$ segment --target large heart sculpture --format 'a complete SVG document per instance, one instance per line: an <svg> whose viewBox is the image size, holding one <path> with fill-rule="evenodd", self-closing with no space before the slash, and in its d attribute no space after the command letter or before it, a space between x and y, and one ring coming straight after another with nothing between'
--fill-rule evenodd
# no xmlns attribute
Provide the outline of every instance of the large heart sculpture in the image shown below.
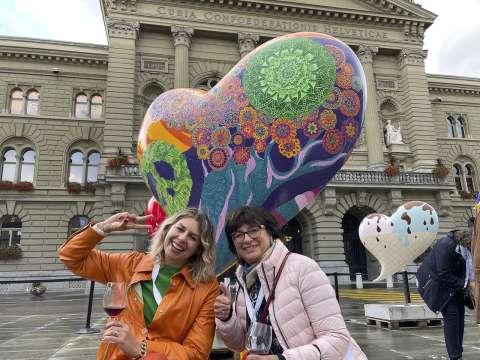
<svg viewBox="0 0 480 360"><path fill-rule="evenodd" d="M364 73L358 58L348 46L333 37L317 33L298 33L280 37L267 42L247 55L209 92L192 89L175 89L162 94L149 106L139 134L138 151L141 172L149 189L169 216L188 206L199 207L206 211L216 226L217 256L217 270L221 270L234 259L228 248L223 230L228 212L241 205L249 204L262 206L272 212L282 225L312 201L342 166L350 155L361 132L366 100L366 89Z"/></svg>
<svg viewBox="0 0 480 360"><path fill-rule="evenodd" d="M431 246L436 236L439 226L439 222L437 213L434 208L425 202L417 201L413 201L403 204L391 217L381 214L371 214L364 218L359 228L359 235L363 245L379 260L381 267L381 273L374 281L382 280L400 271Z"/></svg>

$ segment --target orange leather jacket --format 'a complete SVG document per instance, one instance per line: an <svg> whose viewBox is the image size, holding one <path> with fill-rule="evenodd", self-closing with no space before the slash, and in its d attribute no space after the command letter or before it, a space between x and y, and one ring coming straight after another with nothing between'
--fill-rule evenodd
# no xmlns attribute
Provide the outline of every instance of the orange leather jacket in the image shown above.
<svg viewBox="0 0 480 360"><path fill-rule="evenodd" d="M162 301L158 307L151 326L147 327L144 321L143 306L143 300L140 281L151 280L151 274L153 267L153 261L150 255L137 252L125 253L108 253L94 249L103 238L94 231L91 224L70 237L58 250L61 261L75 274L104 284L108 282L128 282L128 306L118 317L120 321L128 325L134 336L140 340L147 340L147 353L156 352L164 354L169 360L179 360L208 359L214 336L215 325L214 320L214 302L218 293L218 283L213 277L209 283L199 283L194 281L187 265L172 278L170 286ZM108 348L108 354L104 359L119 360L130 359L115 344L110 344ZM107 346L107 342L102 342L97 353L97 359L103 359Z"/></svg>

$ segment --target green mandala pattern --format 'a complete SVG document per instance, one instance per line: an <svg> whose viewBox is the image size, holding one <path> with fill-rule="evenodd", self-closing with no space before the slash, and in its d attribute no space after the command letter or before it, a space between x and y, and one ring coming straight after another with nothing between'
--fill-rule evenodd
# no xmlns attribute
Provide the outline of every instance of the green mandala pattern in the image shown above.
<svg viewBox="0 0 480 360"><path fill-rule="evenodd" d="M329 97L333 89L336 77L335 59L323 45L310 39L292 38L274 43L259 51L252 59L248 65L244 77L244 85L245 91L252 105L259 111L276 118L285 117L291 119L309 114L322 105Z"/></svg>
<svg viewBox="0 0 480 360"><path fill-rule="evenodd" d="M147 176L148 173L152 174L155 181L155 185L159 203L169 216L173 215L174 213L187 207L192 189L192 178L184 155L173 146L159 141L155 141L148 146L144 153L140 162L140 170L146 184L149 184ZM156 170L155 163L158 159L172 167L174 178L170 180L160 176ZM166 200L164 204L162 200Z"/></svg>

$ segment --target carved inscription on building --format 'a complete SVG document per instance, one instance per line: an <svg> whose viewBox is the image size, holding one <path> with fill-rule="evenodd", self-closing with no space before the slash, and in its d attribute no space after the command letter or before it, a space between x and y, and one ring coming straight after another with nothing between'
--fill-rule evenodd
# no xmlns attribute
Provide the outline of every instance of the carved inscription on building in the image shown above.
<svg viewBox="0 0 480 360"><path fill-rule="evenodd" d="M320 32L336 36L377 40L385 40L390 39L390 34L386 31L366 29L360 29L352 27L330 25L308 22L293 21L252 16L239 15L212 11L185 9L166 6L160 6L157 9L159 15L166 18L185 20L190 21L220 24L224 25L241 26L252 28L274 30L289 32L297 32L301 31L316 32Z"/></svg>

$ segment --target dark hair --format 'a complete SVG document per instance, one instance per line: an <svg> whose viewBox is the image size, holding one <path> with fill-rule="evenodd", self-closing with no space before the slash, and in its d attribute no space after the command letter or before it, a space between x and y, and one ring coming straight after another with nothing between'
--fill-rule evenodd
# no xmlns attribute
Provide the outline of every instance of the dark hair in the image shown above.
<svg viewBox="0 0 480 360"><path fill-rule="evenodd" d="M225 233L227 238L230 251L236 254L234 243L231 235L238 230L243 224L252 225L263 225L268 233L275 239L281 237L281 233L276 220L268 211L261 207L247 206L242 206L232 211L226 222L225 229Z"/></svg>
<svg viewBox="0 0 480 360"><path fill-rule="evenodd" d="M469 230L457 230L453 231L454 237L455 242L460 245L464 245L468 247L469 247L472 240L472 231L471 229Z"/></svg>

